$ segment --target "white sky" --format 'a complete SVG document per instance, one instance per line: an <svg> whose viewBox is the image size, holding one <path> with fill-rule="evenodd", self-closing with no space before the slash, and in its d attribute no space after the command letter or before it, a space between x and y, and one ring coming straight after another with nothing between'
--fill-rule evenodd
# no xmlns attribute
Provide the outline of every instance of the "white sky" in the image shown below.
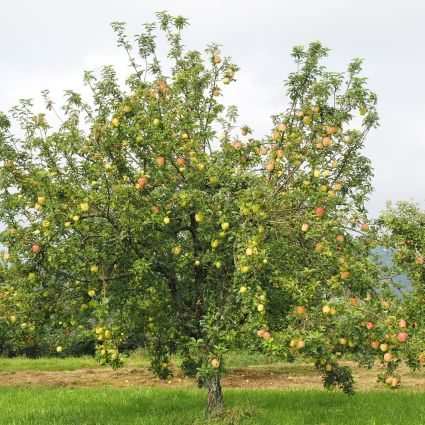
<svg viewBox="0 0 425 425"><path fill-rule="evenodd" d="M364 74L369 78L369 87L378 93L381 127L370 135L367 142L366 154L372 161L375 171L374 185L375 191L369 204L371 215L376 216L387 200L413 199L425 206L425 176L423 171L425 156L425 85L423 81L425 74L425 2L418 0L308 0L301 1L273 0L254 1L230 0L199 1L193 0L168 1L94 0L15 0L1 2L0 44L0 110L6 111L21 98L36 98L42 89L49 88L56 102L60 103L62 89L81 89L82 74L85 69L96 69L105 64L116 64L118 72L126 72L126 58L121 50L115 47L115 39L109 24L116 20L127 21L130 35L140 32L142 23L152 20L156 11L164 10L189 18L191 25L185 34L185 43L189 48L203 49L207 43L216 42L223 45L223 52L241 67L236 83L226 88L227 101L239 105L241 123L248 123L260 135L269 131L271 114L281 111L286 103L282 82L293 69L290 53L292 46L318 40L333 50L327 63L332 70L342 71L352 57L365 58Z"/></svg>

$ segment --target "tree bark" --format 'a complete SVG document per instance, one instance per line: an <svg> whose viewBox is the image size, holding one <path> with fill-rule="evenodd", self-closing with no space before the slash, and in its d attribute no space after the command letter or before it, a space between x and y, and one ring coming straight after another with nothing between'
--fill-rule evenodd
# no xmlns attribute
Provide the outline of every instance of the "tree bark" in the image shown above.
<svg viewBox="0 0 425 425"><path fill-rule="evenodd" d="M222 415L224 410L224 402L220 380L220 375L216 373L216 375L205 378L204 383L204 387L208 390L207 398L206 417L218 417Z"/></svg>

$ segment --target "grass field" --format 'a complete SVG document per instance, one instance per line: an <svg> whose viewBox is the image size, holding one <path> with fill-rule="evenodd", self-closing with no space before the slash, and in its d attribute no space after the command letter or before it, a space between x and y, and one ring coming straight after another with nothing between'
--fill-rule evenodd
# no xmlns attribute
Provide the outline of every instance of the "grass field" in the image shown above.
<svg viewBox="0 0 425 425"><path fill-rule="evenodd" d="M196 389L194 380L183 378L179 373L179 359L174 359L176 377L168 382L155 379L147 368L148 361L143 352L136 352L127 359L125 367L117 371L99 367L91 357L73 358L44 358L33 360L23 358L5 359L0 357L0 425L113 425L168 425L197 425L206 423L203 416L206 391ZM227 411L226 418L212 423L218 424L341 425L425 425L425 391L411 391L425 389L425 371L414 374L402 367L404 387L398 391L375 390L380 387L376 382L376 370L354 369L359 391L354 397L346 396L338 392L327 392L322 389L321 380L311 365L278 363L268 356L233 353L228 357L229 375L223 379Z"/></svg>
<svg viewBox="0 0 425 425"><path fill-rule="evenodd" d="M80 357L51 357L32 359L23 357L7 358L0 357L0 372L37 371L70 371L88 368L100 368L98 363L93 357L85 356ZM230 367L236 367L258 365L275 363L270 356L259 354L249 354L242 352L235 352L229 354L226 358L226 364ZM145 367L150 363L144 351L140 350L133 353L129 356L125 358L125 366L132 367ZM175 364L180 365L180 358L174 358Z"/></svg>
<svg viewBox="0 0 425 425"><path fill-rule="evenodd" d="M137 425L177 425L204 424L203 413L205 394L202 390L148 389L58 389L0 388L0 424L5 425ZM330 393L315 391L243 390L226 390L225 397L229 412L226 419L215 422L220 424L315 425L425 425L425 393L400 393L378 392L361 393L351 397L338 393Z"/></svg>

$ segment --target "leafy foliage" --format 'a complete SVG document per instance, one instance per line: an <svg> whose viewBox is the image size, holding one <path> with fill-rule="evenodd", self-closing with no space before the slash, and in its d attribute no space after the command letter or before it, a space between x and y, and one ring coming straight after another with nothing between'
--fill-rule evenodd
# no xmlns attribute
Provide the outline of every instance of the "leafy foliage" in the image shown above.
<svg viewBox="0 0 425 425"><path fill-rule="evenodd" d="M352 379L348 370L337 366L336 359L347 354L363 360L372 358L365 321L368 316L388 313L378 306L386 284L371 251L376 244L376 231L368 226L364 203L371 191L371 162L361 153L369 130L377 126L376 95L366 87L359 58L351 62L346 73L329 72L320 62L329 51L317 42L292 50L298 70L290 74L285 86L290 102L287 110L272 117L272 131L260 140L253 138L248 125L238 126L237 108L220 103L226 85L236 81L237 66L228 58L221 58L218 45L210 45L204 53L185 49L180 36L187 20L160 12L155 23L146 24L144 33L135 37L135 46L128 39L123 22L112 23L119 44L126 52L133 70L122 89L112 66L104 67L99 76L87 71L83 79L93 94L89 101L69 89L61 111L57 111L47 91L43 93L48 113L33 113L31 100L23 100L11 112L11 119L20 126L20 138L10 132L10 119L2 115L0 138L0 218L7 227L0 237L5 249L0 271L2 294L1 313L9 324L26 322L38 327L48 324L68 332L72 329L91 329L97 340L97 356L102 364L121 365L118 349L135 331L145 335L152 360L151 369L162 378L170 376L170 357L174 352L183 355L185 372L197 375L200 384L209 389L212 403L222 403L219 376L225 369L225 353L236 346L271 352L289 360L301 357L318 363L325 372L325 386L339 385L347 392L352 392ZM158 35L163 34L170 47L165 66L156 55ZM49 124L50 113L62 119L58 129Z"/></svg>

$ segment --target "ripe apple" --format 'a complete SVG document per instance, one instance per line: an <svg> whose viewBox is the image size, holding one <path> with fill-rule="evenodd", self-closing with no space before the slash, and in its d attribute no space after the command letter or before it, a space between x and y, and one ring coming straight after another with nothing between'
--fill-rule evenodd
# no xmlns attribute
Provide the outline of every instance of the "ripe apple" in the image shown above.
<svg viewBox="0 0 425 425"><path fill-rule="evenodd" d="M399 382L398 378L394 377L393 377L391 381L391 387L393 388L397 388L399 384Z"/></svg>
<svg viewBox="0 0 425 425"><path fill-rule="evenodd" d="M303 118L303 122L305 125L309 125L311 122L311 117L307 115L306 114Z"/></svg>
<svg viewBox="0 0 425 425"><path fill-rule="evenodd" d="M305 341L301 339L297 341L296 344L297 349L301 349L304 348L305 344Z"/></svg>
<svg viewBox="0 0 425 425"><path fill-rule="evenodd" d="M407 340L408 336L409 335L405 332L400 332L397 334L397 338L399 342L405 342Z"/></svg>
<svg viewBox="0 0 425 425"><path fill-rule="evenodd" d="M160 156L156 158L156 162L159 167L161 167L165 165L165 162L166 160L164 156Z"/></svg>
<svg viewBox="0 0 425 425"><path fill-rule="evenodd" d="M384 343L381 343L379 347L382 352L384 352L388 351L388 344Z"/></svg>
<svg viewBox="0 0 425 425"><path fill-rule="evenodd" d="M344 235L340 234L336 236L336 240L341 243L344 242Z"/></svg>
<svg viewBox="0 0 425 425"><path fill-rule="evenodd" d="M184 158L180 157L179 156L176 160L177 164L181 166L184 166L186 162L186 160Z"/></svg>
<svg viewBox="0 0 425 425"><path fill-rule="evenodd" d="M89 211L90 207L88 203L86 202L80 204L80 209L82 212L86 212Z"/></svg>
<svg viewBox="0 0 425 425"><path fill-rule="evenodd" d="M383 357L383 360L388 363L392 361L393 359L393 357L391 353L386 352Z"/></svg>
<svg viewBox="0 0 425 425"><path fill-rule="evenodd" d="M181 253L182 249L180 246L174 246L172 249L172 253L175 255L179 255Z"/></svg>
<svg viewBox="0 0 425 425"><path fill-rule="evenodd" d="M316 215L316 216L321 217L323 216L324 212L324 208L322 207L317 207L315 211Z"/></svg>
<svg viewBox="0 0 425 425"><path fill-rule="evenodd" d="M352 306L356 306L358 303L358 299L355 297L351 297L350 299L350 303Z"/></svg>
<svg viewBox="0 0 425 425"><path fill-rule="evenodd" d="M406 328L407 326L407 324L405 320L403 319L402 318L399 322L399 327L402 328Z"/></svg>
<svg viewBox="0 0 425 425"><path fill-rule="evenodd" d="M331 310L331 307L329 305L325 305L324 307L323 305L322 312L325 314L330 314Z"/></svg>
<svg viewBox="0 0 425 425"><path fill-rule="evenodd" d="M265 331L265 330L261 328L262 329L258 329L257 332L257 336L262 337Z"/></svg>
<svg viewBox="0 0 425 425"><path fill-rule="evenodd" d="M276 153L277 158L283 158L284 154L284 150L282 149L278 149Z"/></svg>
<svg viewBox="0 0 425 425"><path fill-rule="evenodd" d="M296 310L295 308L296 314L300 315L305 313L305 309L306 310L304 306L296 306Z"/></svg>
<svg viewBox="0 0 425 425"><path fill-rule="evenodd" d="M377 349L381 346L380 345L378 341L371 341L370 344L371 348L376 349Z"/></svg>
<svg viewBox="0 0 425 425"><path fill-rule="evenodd" d="M338 129L337 128L332 126L328 126L327 128L326 126L326 132L328 135L335 134L333 133L337 132Z"/></svg>
<svg viewBox="0 0 425 425"><path fill-rule="evenodd" d="M282 133L278 131L277 131L273 133L273 138L276 140L280 140L282 137Z"/></svg>
<svg viewBox="0 0 425 425"><path fill-rule="evenodd" d="M309 225L307 224L302 224L301 228L302 232L307 232L309 228Z"/></svg>
<svg viewBox="0 0 425 425"><path fill-rule="evenodd" d="M32 247L32 252L36 254L40 251L40 246L37 244L33 244Z"/></svg>
<svg viewBox="0 0 425 425"><path fill-rule="evenodd" d="M242 142L238 141L240 140L235 140L232 144L233 147L237 150L241 149L243 145Z"/></svg>
<svg viewBox="0 0 425 425"><path fill-rule="evenodd" d="M324 248L323 244L319 242L318 242L315 247L315 249L317 252L321 252Z"/></svg>
<svg viewBox="0 0 425 425"><path fill-rule="evenodd" d="M350 272L348 271L343 271L342 273L341 271L340 277L341 275L341 279L346 280L350 278Z"/></svg>
<svg viewBox="0 0 425 425"><path fill-rule="evenodd" d="M149 180L145 177L140 177L137 182L139 182L137 183L141 186L144 186L148 181Z"/></svg>
<svg viewBox="0 0 425 425"><path fill-rule="evenodd" d="M195 216L195 221L199 223L204 221L204 215L201 213L196 213Z"/></svg>
<svg viewBox="0 0 425 425"><path fill-rule="evenodd" d="M218 368L220 364L219 360L215 358L211 360L211 366L214 368Z"/></svg>
<svg viewBox="0 0 425 425"><path fill-rule="evenodd" d="M373 330L375 326L372 322L368 321L366 324L366 328L369 330Z"/></svg>
<svg viewBox="0 0 425 425"><path fill-rule="evenodd" d="M262 336L264 340L268 340L272 337L271 336L270 332L266 331L264 331Z"/></svg>
<svg viewBox="0 0 425 425"><path fill-rule="evenodd" d="M272 172L275 168L275 164L274 162L270 162L266 164L266 170L270 172Z"/></svg>
<svg viewBox="0 0 425 425"><path fill-rule="evenodd" d="M362 223L360 227L363 232L364 230L364 232L369 230L369 224L367 223Z"/></svg>
<svg viewBox="0 0 425 425"><path fill-rule="evenodd" d="M420 354L418 357L419 362L422 364L424 364L425 362L425 354Z"/></svg>
<svg viewBox="0 0 425 425"><path fill-rule="evenodd" d="M40 205L44 205L46 201L46 198L43 196L39 196L41 197L38 197L37 203Z"/></svg>
<svg viewBox="0 0 425 425"><path fill-rule="evenodd" d="M332 141L330 137L324 137L322 140L322 142L324 146L328 146L331 142Z"/></svg>
<svg viewBox="0 0 425 425"><path fill-rule="evenodd" d="M217 54L216 53L213 57L213 61L216 65L217 64L221 63L221 57Z"/></svg>

